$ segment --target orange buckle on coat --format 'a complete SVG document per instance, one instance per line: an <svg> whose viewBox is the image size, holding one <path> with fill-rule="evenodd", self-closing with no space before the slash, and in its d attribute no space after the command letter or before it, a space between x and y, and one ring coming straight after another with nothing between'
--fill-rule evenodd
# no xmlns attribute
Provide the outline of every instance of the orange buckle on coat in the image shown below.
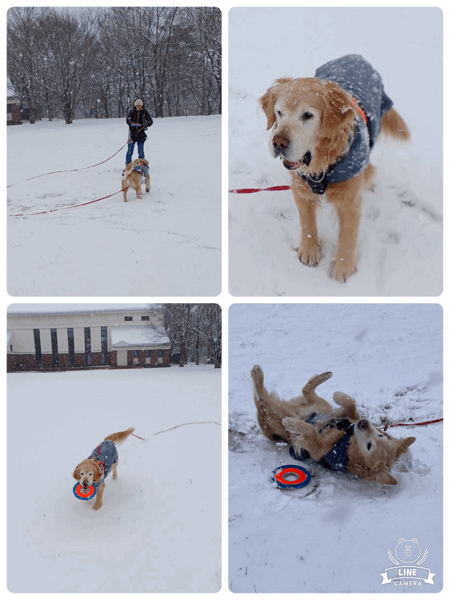
<svg viewBox="0 0 450 600"><path fill-rule="evenodd" d="M353 106L357 111L359 113L363 120L366 125L368 124L368 119L366 114L364 111L354 98L351 98L351 102Z"/></svg>

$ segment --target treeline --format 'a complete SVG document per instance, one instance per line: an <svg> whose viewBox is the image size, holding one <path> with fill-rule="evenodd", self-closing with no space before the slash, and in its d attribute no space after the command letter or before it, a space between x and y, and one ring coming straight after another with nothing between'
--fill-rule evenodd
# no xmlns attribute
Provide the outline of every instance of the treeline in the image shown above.
<svg viewBox="0 0 450 600"><path fill-rule="evenodd" d="M126 116L136 98L142 98L153 116L207 115L221 113L221 70L222 66L221 45L221 14L219 9L204 7L152 7L68 9L26 7L9 9L7 23L7 76L26 113L31 124L43 118L63 118L68 124L78 117L110 118Z"/></svg>
<svg viewBox="0 0 450 600"><path fill-rule="evenodd" d="M153 314L149 327L151 327L153 335L168 336L172 344L172 354L179 355L179 366L183 367L187 362L194 362L198 365L202 362L213 364L216 368L220 368L222 363L222 320L221 307L216 304L164 304L160 305L151 305L150 309Z"/></svg>

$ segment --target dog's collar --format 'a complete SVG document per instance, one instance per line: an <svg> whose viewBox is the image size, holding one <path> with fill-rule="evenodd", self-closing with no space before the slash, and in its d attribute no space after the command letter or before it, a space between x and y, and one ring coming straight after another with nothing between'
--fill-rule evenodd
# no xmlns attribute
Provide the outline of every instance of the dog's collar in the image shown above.
<svg viewBox="0 0 450 600"><path fill-rule="evenodd" d="M311 175L298 170L297 175L301 177L308 185L311 191L317 195L323 195L326 191L329 184L342 182L350 179L358 174L367 166L370 145L369 121L366 114L355 98L351 98L352 105L357 112L355 119L355 126L353 134L350 138L348 151L333 164L329 166L327 170L319 174ZM358 152L359 148L364 151ZM367 145L367 152L365 149Z"/></svg>
<svg viewBox="0 0 450 600"><path fill-rule="evenodd" d="M318 175L309 175L305 174L298 170L297 173L309 186L312 192L317 195L323 195L328 187L328 176L334 167L330 166L325 173L324 172Z"/></svg>

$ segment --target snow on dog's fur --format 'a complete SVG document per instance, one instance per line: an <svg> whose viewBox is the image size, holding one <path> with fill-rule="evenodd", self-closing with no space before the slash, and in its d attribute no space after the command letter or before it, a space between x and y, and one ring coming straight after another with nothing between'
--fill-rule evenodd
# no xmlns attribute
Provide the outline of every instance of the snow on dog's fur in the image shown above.
<svg viewBox="0 0 450 600"><path fill-rule="evenodd" d="M127 165L122 176L122 182L123 198L126 203L127 199L128 187L133 187L136 192L136 196L138 199L142 198L141 189L141 173L135 169L135 166L148 167L148 162L146 159L138 158ZM150 177L148 169L145 178L145 190L148 194L150 190Z"/></svg>
<svg viewBox="0 0 450 600"><path fill-rule="evenodd" d="M346 433L334 424L343 419L354 425L354 433L350 438L347 452L348 462L345 468L350 472L369 481L377 481L384 484L394 485L398 482L390 473L392 466L401 455L407 452L410 445L415 441L415 437L395 438L378 429L368 419L362 419L357 411L354 399L342 392L334 392L333 400L340 407L336 409L325 400L316 394L316 387L331 377L332 373L328 372L312 377L302 390L302 395L287 401L281 400L275 392L269 393L264 386L264 375L261 367L255 365L251 372L254 385L254 399L257 411L258 422L264 435L271 440L283 439L293 446L295 452L299 455L302 449L306 450L314 461L320 461ZM314 425L306 422L315 413L320 417Z"/></svg>
<svg viewBox="0 0 450 600"><path fill-rule="evenodd" d="M312 77L308 78L280 78L260 99L260 104L267 117L267 129L272 129L269 146L272 156L281 158L285 167L291 172L292 190L300 218L301 235L298 258L305 265L316 266L322 257L316 222L316 210L323 192L313 191L307 180L321 182L328 172L348 153L356 127L356 120L360 118L361 112L351 95L335 82ZM346 180L328 184L326 191L327 200L336 208L339 223L338 246L333 262L332 278L344 283L356 270L356 250L363 192L371 183L375 170L370 162L362 171ZM409 138L408 127L399 114L392 108L381 118L381 133L405 140Z"/></svg>
<svg viewBox="0 0 450 600"><path fill-rule="evenodd" d="M84 460L76 466L72 476L79 481L82 487L88 487L94 484L98 485L96 500L93 509L98 511L102 505L103 494L106 486L104 482L105 474L105 469L101 459L89 458ZM136 428L132 427L125 431L114 433L106 437L104 441L108 440L114 444L122 444ZM118 458L111 467L113 475L113 479L117 479L117 474Z"/></svg>

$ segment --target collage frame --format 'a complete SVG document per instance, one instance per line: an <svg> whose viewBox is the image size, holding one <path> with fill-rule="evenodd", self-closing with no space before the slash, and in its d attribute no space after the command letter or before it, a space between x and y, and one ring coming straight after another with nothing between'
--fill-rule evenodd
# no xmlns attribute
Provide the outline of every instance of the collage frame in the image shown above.
<svg viewBox="0 0 450 600"><path fill-rule="evenodd" d="M255 257L258 251L263 248L266 239L263 237L271 226L261 230L262 239L252 242L254 244L242 259L242 264L239 264L238 257L230 252L230 215L238 209L232 207L233 202L235 206L238 195L228 194L228 188L241 185L243 178L240 176L238 167L242 167L243 172L249 173L249 186L269 187L269 185L274 185L271 175L265 180L256 167L254 173L248 169L253 168L251 161L239 163L251 146L243 144L235 163L230 158L230 123L231 123L230 105L233 103L234 108L240 106L236 99L230 100L230 90L233 89L232 77L230 76L231 63L230 64L231 39L230 10L263 10L272 8L275 4L270 2L245 2L241 0L235 2L202 3L201 6L215 6L222 10L223 90L223 110L222 109L221 136L221 207L217 217L220 219L221 250L223 251L220 259L221 273L218 279L221 283L221 292L217 295L214 294L198 295L194 293L183 295L181 292L174 295L140 295L133 297L128 295L94 294L93 296L78 295L56 296L40 295L26 297L24 294L11 295L8 293L7 252L6 243L4 244L3 269L4 275L3 309L6 314L12 304L83 304L83 303L124 305L187 302L192 304L219 304L222 310L222 356L223 356L221 381L221 587L217 592L201 592L203 596L225 598L252 592L252 589L229 590L230 566L229 556L230 545L228 519L229 519L230 459L228 453L230 391L233 391L230 372L230 353L234 350L230 342L230 331L233 329L230 315L238 306L248 307L254 305L268 310L271 306L280 307L285 306L291 309L295 306L304 311L305 307L315 305L322 308L333 305L339 307L359 306L398 307L399 305L422 307L434 306L442 312L443 325L449 309L447 283L447 238L445 234L448 225L444 222L444 234L442 239L442 248L443 267L442 267L441 290L433 295L415 295L414 292L403 296L397 290L394 274L389 284L393 291L384 295L372 294L373 286L368 294L360 293L360 287L354 287L354 293L344 291L340 296L332 284L328 284L328 278L319 290L319 293L314 292L314 283L305 288L303 295L296 293L296 286L291 286L291 275L280 276L276 284L266 294L260 290L264 290L265 282L261 279L257 283L259 293L252 295L248 293L248 273L246 270L253 252ZM288 223L298 218L293 200L283 201L283 210L290 211L288 215L275 215L269 211L268 202L253 202L252 215L247 214L238 227L235 239L239 239L243 231L246 232L252 223L255 209L263 207L266 215L270 215L271 223L276 223L278 228L274 234L276 241L269 247L268 254L272 252L274 247L279 247L281 243L287 248L285 259L287 258L294 263L295 245L298 241L292 237L298 234L293 225L294 234L289 230L286 234L283 220L286 217ZM376 5L347 2L345 4L333 0L315 5L313 10L338 9L338 8L355 9L358 8L362 10L379 8L388 10L393 6L387 2L377 3ZM399 593L399 590L381 588L380 573L375 569L377 588L375 591L365 589L352 589L351 583L346 588L335 591L326 588L319 591L328 595L343 592L358 594ZM261 109L252 105L244 116L249 116L252 124L258 121L261 131L257 134L265 135L264 140L266 140L268 133L265 132L265 118ZM442 577L448 562L447 554L445 553L448 544L444 541L444 558L440 566L438 561L431 565L434 573L440 573L439 577L442 586ZM245 394L252 406L252 383L250 373L239 374L245 388ZM445 328L442 329L442 370L445 372L445 366L447 365L448 333ZM271 384L277 385L277 383L288 386L280 390L280 394L291 393L287 380L284 380L284 370L274 375ZM440 1L432 6L443 13L443 40L448 32L447 12L443 2ZM311 9L311 4L288 1L283 4L283 10L294 10ZM257 151L257 157L266 153L265 164L273 163L273 172L282 170L279 161L272 160L266 147ZM271 598L280 593L301 594L302 590L292 590L289 587L286 590L262 589L253 592L269 593ZM444 117L442 144L443 144L443 160L446 159L448 146L448 123ZM423 8L423 3L400 1L394 6L403 10ZM383 539L380 550L386 566L386 577L391 564L386 559L391 538L385 544ZM4 549L4 596L13 592L7 589L6 564L8 559L8 550ZM60 7L83 7L88 5L82 2L57 2L52 4ZM230 293L230 286L245 284L245 292L242 295ZM303 385L303 370L290 381L291 385ZM7 158L7 132L4 134L5 161L5 181L8 180ZM95 5L104 8L124 5L120 2L102 2ZM275 276L275 260L261 275ZM334 232L335 222L331 219L328 222L325 217L326 233ZM197 3L164 3L164 6L200 6ZM443 201L445 201L449 190L445 176L443 176ZM448 484L447 485L444 472L443 488L443 498L448 496ZM443 72L443 84L444 98L447 90L447 73ZM4 239L8 239L8 224L6 215L4 220ZM448 449L444 445L443 458L444 464L448 464ZM25 7L31 3L19 2L8 6L8 9L15 6ZM319 590L308 589L303 592L305 596L318 593ZM447 67L447 49L442 50L444 67ZM441 590L428 589L420 590L421 593L429 594L441 591ZM236 167L234 181L230 175L230 166ZM169 591L165 596L179 596L181 592ZM290 75L282 64L280 76ZM7 398L7 375L4 375L4 389ZM257 100L264 90L255 91L254 99ZM383 166L388 165L389 157L382 156ZM5 440L8 438L8 427L5 419ZM272 83L271 74L265 77L269 85ZM237 131L233 132L233 140L239 140ZM258 256L259 265L263 264L264 256ZM7 513L6 493L4 496L5 515ZM323 267L322 275L325 277L327 273L327 267ZM407 163L407 154L402 154L402 160ZM447 388L446 382L443 383L444 397ZM327 250L329 254L334 247L330 244ZM326 364L323 369L331 369L332 365ZM446 528L442 530L443 541L445 538ZM6 35L6 15L3 29ZM7 414L7 402L5 402L5 415ZM239 126L239 118L233 125ZM59 598L63 592L55 592ZM154 595L152 592L144 590L145 593ZM282 183L286 183L286 177L282 178ZM8 472L12 468L8 462ZM284 284L287 286L285 290L281 289ZM5 456L8 458L5 444ZM246 202L239 196L239 201ZM292 205L289 208L284 208L288 204ZM407 542L409 533L405 534ZM398 242L394 239L393 246ZM252 45L247 40L246 45ZM439 49L439 42L435 42ZM306 375L313 375L313 373L306 373ZM426 272L423 261L424 273ZM442 202L442 214L444 202ZM6 338L6 328L5 328L5 338ZM431 548L430 548L430 557L431 557Z"/></svg>

